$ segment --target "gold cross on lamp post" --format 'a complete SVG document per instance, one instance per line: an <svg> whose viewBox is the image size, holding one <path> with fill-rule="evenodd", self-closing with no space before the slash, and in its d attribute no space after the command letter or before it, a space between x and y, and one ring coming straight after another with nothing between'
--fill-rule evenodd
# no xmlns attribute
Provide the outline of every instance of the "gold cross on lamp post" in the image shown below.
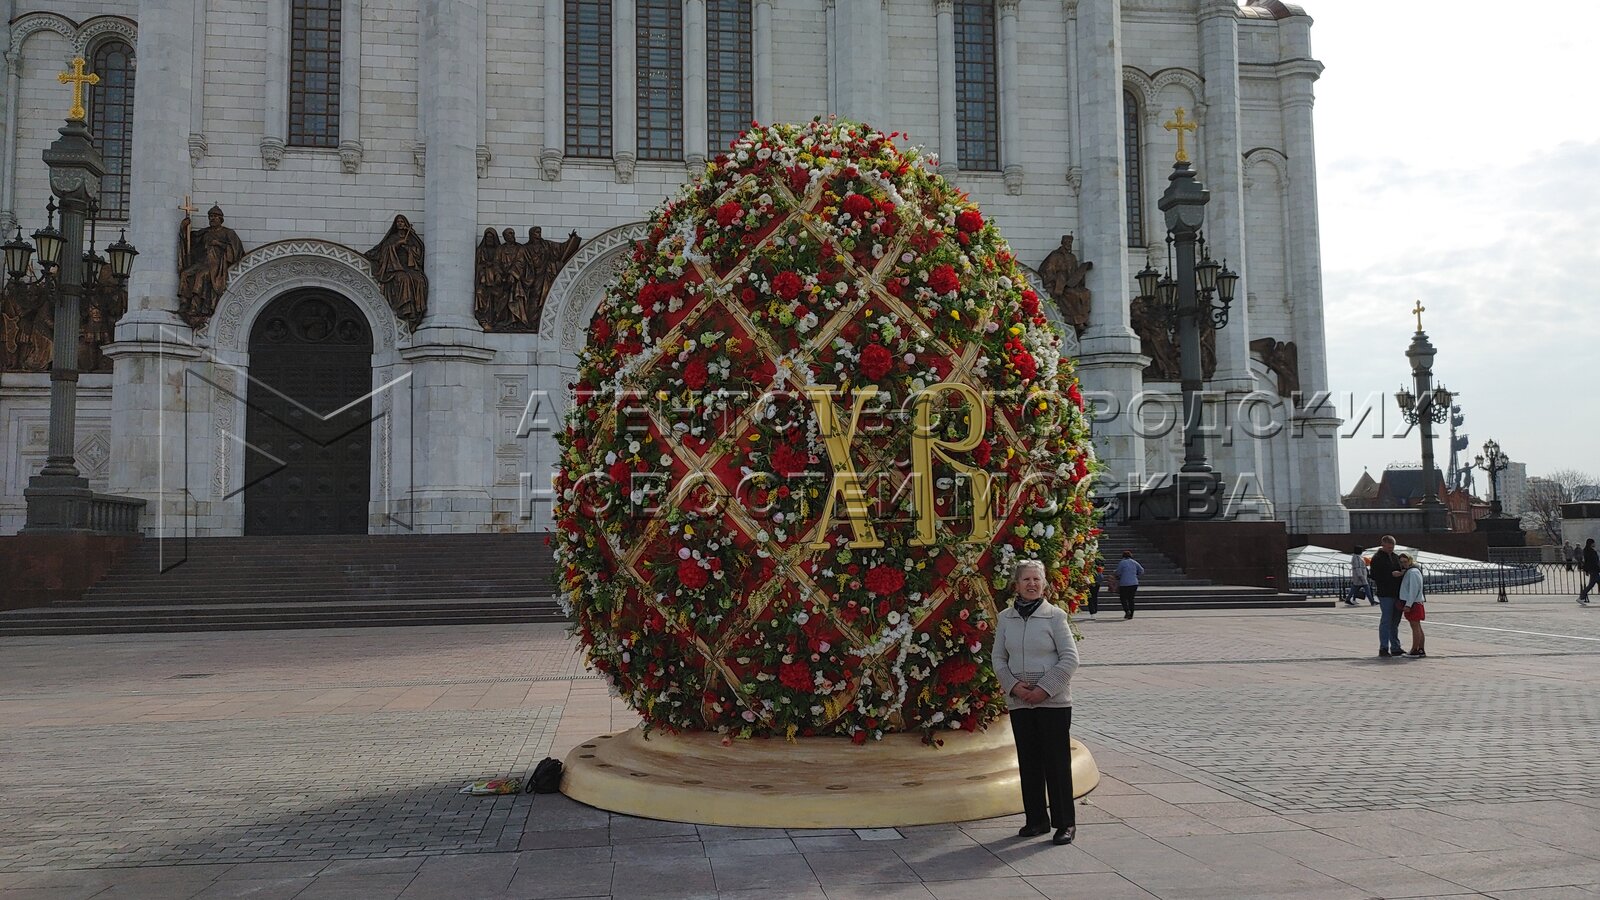
<svg viewBox="0 0 1600 900"><path fill-rule="evenodd" d="M1421 333L1423 330L1421 315L1427 308L1421 304L1420 300L1418 300L1412 312L1416 315L1417 321L1417 332Z"/></svg>
<svg viewBox="0 0 1600 900"><path fill-rule="evenodd" d="M68 114L68 119L82 121L86 119L86 113L83 103L85 85L97 85L100 80L98 75L84 72L86 62L84 58L78 57L72 60L72 71L58 73L58 81L63 84L71 83L73 87L72 106Z"/></svg>
<svg viewBox="0 0 1600 900"><path fill-rule="evenodd" d="M1185 132L1196 132L1198 128L1197 123L1185 121L1186 110L1181 106L1175 109L1175 121L1169 121L1163 124L1164 129L1177 132L1178 145L1175 157L1175 162L1184 163L1190 162L1190 158L1186 150L1185 141Z"/></svg>

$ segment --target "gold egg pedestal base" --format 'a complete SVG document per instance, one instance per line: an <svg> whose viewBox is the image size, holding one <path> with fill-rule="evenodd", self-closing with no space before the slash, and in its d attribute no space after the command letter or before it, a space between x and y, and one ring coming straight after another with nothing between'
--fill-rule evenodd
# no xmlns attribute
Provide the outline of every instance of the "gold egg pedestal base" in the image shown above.
<svg viewBox="0 0 1600 900"><path fill-rule="evenodd" d="M906 826L976 820L1016 814L1023 811L1010 720L1004 718L983 732L942 731L943 747L926 745L919 734L896 734L862 745L834 737L732 739L713 733L645 734L641 728L595 738L574 749L566 758L562 790L569 797L597 808L632 816L707 825L792 828L856 828ZM1100 774L1088 749L1074 738L1071 747L1074 794L1082 798L1098 785Z"/></svg>

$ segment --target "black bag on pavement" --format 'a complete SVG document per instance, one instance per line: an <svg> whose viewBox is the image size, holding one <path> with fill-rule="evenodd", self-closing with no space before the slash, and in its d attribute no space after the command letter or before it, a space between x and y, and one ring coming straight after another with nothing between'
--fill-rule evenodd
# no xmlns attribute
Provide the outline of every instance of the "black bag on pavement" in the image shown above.
<svg viewBox="0 0 1600 900"><path fill-rule="evenodd" d="M563 765L561 761L552 757L547 757L536 765L528 781L526 790L530 793L550 794L559 792L563 773Z"/></svg>

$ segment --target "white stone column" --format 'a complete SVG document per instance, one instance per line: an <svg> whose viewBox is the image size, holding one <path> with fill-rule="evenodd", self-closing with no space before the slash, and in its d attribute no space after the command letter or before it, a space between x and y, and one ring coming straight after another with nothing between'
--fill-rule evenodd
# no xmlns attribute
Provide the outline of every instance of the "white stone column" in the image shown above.
<svg viewBox="0 0 1600 900"><path fill-rule="evenodd" d="M429 281L428 315L401 357L411 363L412 418L410 456L412 464L414 528L420 531L455 531L487 528L492 518L490 487L494 478L492 453L495 419L486 363L494 359L473 316L473 272L477 217L477 126L482 48L478 46L485 0L421 0L419 100L427 109L424 136L426 147L422 236L426 246L425 263Z"/></svg>
<svg viewBox="0 0 1600 900"><path fill-rule="evenodd" d="M113 362L112 447L109 477L110 492L149 500L141 525L148 534L183 535L190 506L184 493L186 449L206 437L187 433L186 409L198 381L186 371L201 354L192 345L192 330L177 317L178 228L183 214L175 209L192 191L189 146L193 81L193 0L140 0L136 55L140 65L135 85L132 160L137 177L131 184L129 238L140 250L128 285L129 309L115 326L115 341L104 349Z"/></svg>
<svg viewBox="0 0 1600 900"><path fill-rule="evenodd" d="M207 35L206 16L208 0L193 0L192 25L193 38L190 115L188 146L192 164L198 165L207 153L208 143L204 133L204 91Z"/></svg>
<svg viewBox="0 0 1600 900"><path fill-rule="evenodd" d="M290 0L265 0L267 24L266 41L263 136L259 142L263 165L266 170L276 170L281 162L287 141L290 23Z"/></svg>
<svg viewBox="0 0 1600 900"><path fill-rule="evenodd" d="M1203 166L1200 175L1210 193L1205 220L1205 234L1213 257L1241 276L1228 327L1217 333L1217 371L1206 388L1219 396L1207 419L1217 422L1231 421L1235 430L1211 445L1218 457L1217 466L1235 494L1233 508L1261 518L1273 509L1265 494L1267 441L1250 435L1247 428L1229 418L1255 387L1250 370L1249 342L1253 336L1248 316L1244 212L1243 158L1239 79L1238 6L1234 0L1206 0L1199 12L1202 72L1205 81L1204 126L1200 132Z"/></svg>
<svg viewBox="0 0 1600 900"><path fill-rule="evenodd" d="M1340 532L1348 529L1348 513L1342 505L1338 481L1338 427L1341 421L1333 400L1319 396L1328 389L1313 116L1313 86L1324 66L1312 57L1309 31L1312 19L1302 14L1280 21L1282 61L1278 67L1289 184L1289 236L1292 278L1295 289L1291 302L1302 395L1312 400L1297 411L1290 448L1298 469L1292 528L1301 532Z"/></svg>
<svg viewBox="0 0 1600 900"><path fill-rule="evenodd" d="M476 144L478 108L480 104L478 68L484 56L475 46L484 0L423 0L421 7L421 67L418 96L428 110L424 135L426 146L423 223L420 231L426 246L426 270L431 286L425 327L478 329L472 311L477 205Z"/></svg>
<svg viewBox="0 0 1600 900"><path fill-rule="evenodd" d="M613 95L612 99L613 157L617 183L632 183L637 157L637 29L635 0L613 0Z"/></svg>
<svg viewBox="0 0 1600 900"><path fill-rule="evenodd" d="M359 170L363 156L360 108L361 92L362 44L362 0L342 0L340 10L341 17L340 56L339 149L342 171L352 175Z"/></svg>
<svg viewBox="0 0 1600 900"><path fill-rule="evenodd" d="M1019 55L1019 0L999 0L1000 80L1000 94L1001 126L1000 145L1004 183L1008 194L1021 195L1023 186L1024 170L1022 162L1023 139L1021 133L1021 102Z"/></svg>
<svg viewBox="0 0 1600 900"><path fill-rule="evenodd" d="M756 121L764 125L771 125L775 120L773 89L773 0L754 0L752 26L754 83L753 98L753 110Z"/></svg>
<svg viewBox="0 0 1600 900"><path fill-rule="evenodd" d="M1077 7L1077 45L1071 49L1076 64L1074 86L1079 96L1080 131L1069 139L1080 140L1083 181L1079 212L1080 258L1094 263L1086 282L1093 295L1090 323L1081 343L1080 373L1100 412L1094 427L1097 452L1108 468L1101 493L1128 489L1129 479L1137 480L1144 469L1144 445L1126 409L1143 385L1142 371L1147 359L1139 353L1139 341L1129 326L1131 285L1127 246L1126 186L1123 141L1106 139L1123 131L1121 0L1082 0ZM1095 136L1084 142L1077 135Z"/></svg>
<svg viewBox="0 0 1600 900"><path fill-rule="evenodd" d="M709 151L707 81L707 23L706 0L684 0L683 26L684 32L684 66L685 166L691 176L701 173L704 169Z"/></svg>
<svg viewBox="0 0 1600 900"><path fill-rule="evenodd" d="M940 163L938 169L940 174L951 176L959 171L959 146L956 101L956 62L954 12L954 0L934 0L937 22L938 106L939 122L938 145Z"/></svg>
<svg viewBox="0 0 1600 900"><path fill-rule="evenodd" d="M547 181L559 181L564 157L565 120L564 17L564 0L545 0L543 22L543 68L544 110L543 145L540 156L542 178Z"/></svg>
<svg viewBox="0 0 1600 900"><path fill-rule="evenodd" d="M3 124L5 133L0 138L0 152L3 156L0 171L0 230L11 234L18 224L18 217L15 210L15 183L17 142L17 109L20 93L21 78L24 60L19 47L9 47L9 26L7 26L7 48L4 53L5 71Z"/></svg>
<svg viewBox="0 0 1600 900"><path fill-rule="evenodd" d="M1066 42L1062 54L1064 66L1063 76L1067 84L1068 107L1067 132L1064 140L1067 165L1067 178L1075 201L1081 196L1083 175L1079 157L1078 136L1081 132L1078 93L1076 89L1077 65L1077 0L1064 0Z"/></svg>

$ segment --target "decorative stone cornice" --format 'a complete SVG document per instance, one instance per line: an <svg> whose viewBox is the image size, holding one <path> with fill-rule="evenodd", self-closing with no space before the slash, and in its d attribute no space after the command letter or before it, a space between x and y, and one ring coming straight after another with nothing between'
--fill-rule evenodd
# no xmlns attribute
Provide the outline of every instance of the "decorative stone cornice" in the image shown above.
<svg viewBox="0 0 1600 900"><path fill-rule="evenodd" d="M489 148L485 145L480 144L476 148L475 153L477 177L481 179L487 177L489 166L493 156Z"/></svg>
<svg viewBox="0 0 1600 900"><path fill-rule="evenodd" d="M636 158L634 154L626 151L615 152L613 159L615 171L616 182L620 184L631 184L634 179L636 164Z"/></svg>
<svg viewBox="0 0 1600 900"><path fill-rule="evenodd" d="M363 146L359 140L345 140L340 142L338 150L340 156L342 171L347 174L354 174L359 171L363 157Z"/></svg>
<svg viewBox="0 0 1600 900"><path fill-rule="evenodd" d="M199 164L208 153L208 142L203 132L191 132L187 139L188 151L192 166Z"/></svg>
<svg viewBox="0 0 1600 900"><path fill-rule="evenodd" d="M264 170L273 171L279 169L285 150L285 142L276 136L266 135L261 138L259 146Z"/></svg>
<svg viewBox="0 0 1600 900"><path fill-rule="evenodd" d="M542 179L549 182L557 182L561 181L561 175L564 159L564 152L561 148L547 147L542 150L540 155L541 175Z"/></svg>

